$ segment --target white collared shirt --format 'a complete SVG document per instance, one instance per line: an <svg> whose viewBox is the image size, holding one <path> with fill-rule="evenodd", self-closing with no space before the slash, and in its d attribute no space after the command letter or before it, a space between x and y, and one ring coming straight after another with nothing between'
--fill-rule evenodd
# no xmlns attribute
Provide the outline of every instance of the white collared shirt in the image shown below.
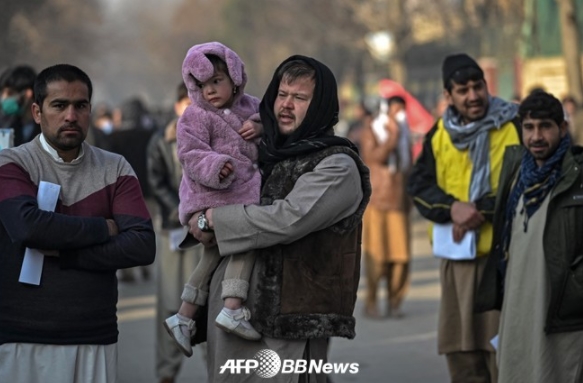
<svg viewBox="0 0 583 383"><path fill-rule="evenodd" d="M53 147L49 145L44 136L41 132L40 137L40 141L42 146L45 151L51 155L57 162L61 162L64 163L65 161L59 156L57 152ZM81 146L80 149L78 157L71 161L72 164L76 163L80 161L84 154L83 146Z"/></svg>

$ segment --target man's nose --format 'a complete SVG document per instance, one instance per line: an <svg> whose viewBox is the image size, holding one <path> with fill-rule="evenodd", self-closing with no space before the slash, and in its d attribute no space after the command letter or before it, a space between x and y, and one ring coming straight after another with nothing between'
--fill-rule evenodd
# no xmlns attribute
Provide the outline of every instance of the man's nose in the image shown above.
<svg viewBox="0 0 583 383"><path fill-rule="evenodd" d="M285 98L283 102L283 107L287 109L293 109L294 104L291 96L289 96Z"/></svg>
<svg viewBox="0 0 583 383"><path fill-rule="evenodd" d="M534 128L533 131L532 139L535 141L539 141L542 137L542 133L541 129L537 128Z"/></svg>
<svg viewBox="0 0 583 383"><path fill-rule="evenodd" d="M77 119L77 111L74 105L69 105L66 110L66 112L65 117L66 121L76 121Z"/></svg>
<svg viewBox="0 0 583 383"><path fill-rule="evenodd" d="M470 101L474 101L480 98L477 91L473 89L470 89L468 92L468 97Z"/></svg>

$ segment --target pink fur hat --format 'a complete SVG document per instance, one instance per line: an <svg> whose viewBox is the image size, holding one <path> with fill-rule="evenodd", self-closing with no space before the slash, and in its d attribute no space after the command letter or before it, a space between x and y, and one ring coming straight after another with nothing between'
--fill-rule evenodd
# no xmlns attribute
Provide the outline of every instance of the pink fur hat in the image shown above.
<svg viewBox="0 0 583 383"><path fill-rule="evenodd" d="M247 79L244 69L244 63L234 51L219 42L210 42L196 45L190 48L183 62L182 69L182 73L183 79L190 93L198 89L195 82L192 77L201 82L205 82L213 76L214 72L214 68L212 64L204 54L211 54L219 57L226 63L229 75L235 86L239 87L240 91L242 92Z"/></svg>

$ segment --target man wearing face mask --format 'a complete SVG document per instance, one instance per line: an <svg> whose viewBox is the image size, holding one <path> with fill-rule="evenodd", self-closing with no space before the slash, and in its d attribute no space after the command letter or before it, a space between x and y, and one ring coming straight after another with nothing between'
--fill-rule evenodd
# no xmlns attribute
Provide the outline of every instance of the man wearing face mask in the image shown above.
<svg viewBox="0 0 583 383"><path fill-rule="evenodd" d="M492 222L495 199L506 146L520 144L517 115L517 105L489 95L483 71L471 57L465 54L457 54L446 57L442 66L444 89L444 97L448 103L448 107L425 137L422 152L414 166L408 182L407 189L420 213L433 223L451 225L449 234L454 242L459 242L467 235L476 235L475 252L473 259L453 260L450 254L439 254L442 258L440 269L441 297L438 330L438 350L440 354L445 354L452 382L496 382L497 376L495 353L490 341L498 332L498 312L493 311L477 314L473 312L475 292L484 270L492 242ZM436 236L433 240L434 244L439 240L447 242L449 238Z"/></svg>
<svg viewBox="0 0 583 383"><path fill-rule="evenodd" d="M14 146L31 141L34 137L40 133L40 126L36 124L32 116L31 107L33 100L33 89L36 73L32 67L25 65L8 68L0 77L0 128L12 128L14 131Z"/></svg>
<svg viewBox="0 0 583 383"><path fill-rule="evenodd" d="M401 304L407 291L409 282L410 241L409 218L410 202L405 191L406 179L411 167L412 159L411 145L405 109L406 103L402 96L393 96L381 101L381 110L373 122L363 130L361 137L362 159L370 169L372 190L371 199L364 216L363 247L366 262L367 292L365 315L376 319L380 316L377 305L377 291L381 278L386 279L387 301L387 317L398 318L402 317Z"/></svg>

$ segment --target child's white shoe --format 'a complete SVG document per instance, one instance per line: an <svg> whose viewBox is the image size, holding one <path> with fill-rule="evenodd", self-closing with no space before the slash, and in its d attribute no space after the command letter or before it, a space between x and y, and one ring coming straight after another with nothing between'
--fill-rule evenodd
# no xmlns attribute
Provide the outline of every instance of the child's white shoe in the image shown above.
<svg viewBox="0 0 583 383"><path fill-rule="evenodd" d="M191 343L191 338L195 335L196 331L195 321L177 314L167 318L164 322L164 326L168 333L175 341L183 353L188 357L192 356L193 353ZM185 332L190 334L186 336Z"/></svg>
<svg viewBox="0 0 583 383"><path fill-rule="evenodd" d="M235 334L245 339L255 341L261 339L261 334L257 332L249 322L251 315L247 307L244 306L236 310L230 310L223 307L223 308L217 317L215 321L216 326L227 332Z"/></svg>

